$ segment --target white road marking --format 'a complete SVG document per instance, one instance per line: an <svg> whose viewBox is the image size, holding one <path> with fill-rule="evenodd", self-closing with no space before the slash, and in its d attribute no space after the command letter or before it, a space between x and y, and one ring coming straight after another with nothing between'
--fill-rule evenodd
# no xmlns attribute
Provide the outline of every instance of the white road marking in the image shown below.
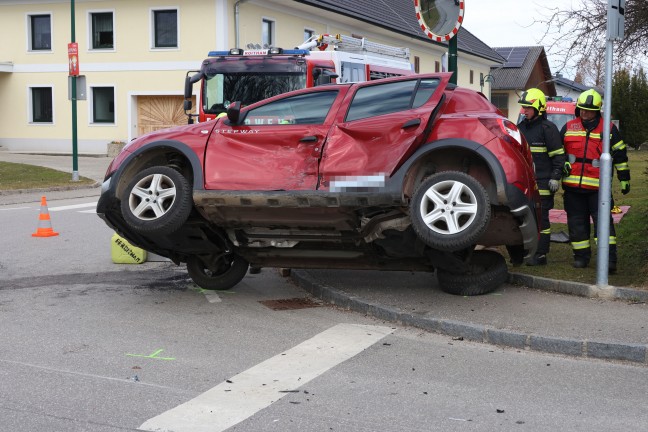
<svg viewBox="0 0 648 432"><path fill-rule="evenodd" d="M138 429L147 431L186 432L221 432L239 423L277 401L290 392L295 390L337 365L358 354L394 331L389 327L351 324L339 324L308 340L237 375L191 400L144 422Z"/></svg>
<svg viewBox="0 0 648 432"><path fill-rule="evenodd" d="M55 207L48 207L49 212L58 211L69 210L81 208L92 207L96 207L97 203L98 202L91 202L93 203L88 203L72 205Z"/></svg>
<svg viewBox="0 0 648 432"><path fill-rule="evenodd" d="M78 213L91 213L96 214L96 209L91 209L93 210L86 210L78 211Z"/></svg>
<svg viewBox="0 0 648 432"><path fill-rule="evenodd" d="M25 209L29 209L32 207L16 207L12 208L0 209L0 211L17 210Z"/></svg>
<svg viewBox="0 0 648 432"><path fill-rule="evenodd" d="M222 302L222 300L218 294L214 293L204 293L205 296L209 303L215 303Z"/></svg>

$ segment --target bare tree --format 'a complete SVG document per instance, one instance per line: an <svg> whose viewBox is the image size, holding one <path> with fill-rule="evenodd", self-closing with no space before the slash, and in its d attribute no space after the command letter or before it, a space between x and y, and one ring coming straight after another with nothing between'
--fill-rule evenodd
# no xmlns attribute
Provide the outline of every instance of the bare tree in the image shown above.
<svg viewBox="0 0 648 432"><path fill-rule="evenodd" d="M546 31L541 41L547 45L547 51L559 58L558 70L573 69L580 70L582 76L587 59L604 57L607 26L607 0L578 0L568 9L557 8L549 9L544 17L536 19L535 22L545 25ZM627 66L634 66L636 60L641 59L646 60L648 52L648 0L625 0L625 24L623 40L615 43L615 64ZM596 73L596 82L601 78L600 73Z"/></svg>

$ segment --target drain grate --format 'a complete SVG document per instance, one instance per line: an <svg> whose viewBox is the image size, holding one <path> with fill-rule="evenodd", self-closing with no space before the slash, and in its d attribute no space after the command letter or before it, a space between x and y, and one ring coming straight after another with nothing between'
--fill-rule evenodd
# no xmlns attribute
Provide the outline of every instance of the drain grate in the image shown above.
<svg viewBox="0 0 648 432"><path fill-rule="evenodd" d="M290 310L307 308L318 307L322 305L315 302L309 298L292 298L290 299L269 300L259 301L259 302L269 308L275 310Z"/></svg>

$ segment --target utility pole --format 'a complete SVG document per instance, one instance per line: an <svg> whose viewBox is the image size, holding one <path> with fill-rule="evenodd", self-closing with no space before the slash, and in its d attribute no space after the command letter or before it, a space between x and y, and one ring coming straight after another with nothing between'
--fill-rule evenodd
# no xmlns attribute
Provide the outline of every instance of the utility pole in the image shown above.
<svg viewBox="0 0 648 432"><path fill-rule="evenodd" d="M602 288L608 285L609 253L609 242L611 203L612 162L610 153L611 109L613 62L613 45L615 40L622 41L624 34L624 26L625 0L608 0L606 53L605 72L605 83L603 115L603 152L600 157L599 194L598 223L597 236L598 240L597 249L597 287Z"/></svg>

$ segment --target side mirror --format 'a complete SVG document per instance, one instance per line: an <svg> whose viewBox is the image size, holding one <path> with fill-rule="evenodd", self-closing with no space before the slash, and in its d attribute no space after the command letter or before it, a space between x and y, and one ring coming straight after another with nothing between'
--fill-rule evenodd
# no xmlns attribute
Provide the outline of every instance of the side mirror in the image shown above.
<svg viewBox="0 0 648 432"><path fill-rule="evenodd" d="M322 72L322 69L320 68L314 68L312 72L313 80L316 81L317 81L320 76Z"/></svg>
<svg viewBox="0 0 648 432"><path fill-rule="evenodd" d="M239 123L241 104L242 103L237 101L230 104L227 110L227 116L229 120L232 125L236 125Z"/></svg>
<svg viewBox="0 0 648 432"><path fill-rule="evenodd" d="M187 76L185 79L184 94L184 98L189 100L192 96L193 90L193 84L191 80L191 77ZM186 107L185 110L187 109Z"/></svg>
<svg viewBox="0 0 648 432"><path fill-rule="evenodd" d="M184 111L190 111L192 108L192 100L189 98L188 98L184 100Z"/></svg>

